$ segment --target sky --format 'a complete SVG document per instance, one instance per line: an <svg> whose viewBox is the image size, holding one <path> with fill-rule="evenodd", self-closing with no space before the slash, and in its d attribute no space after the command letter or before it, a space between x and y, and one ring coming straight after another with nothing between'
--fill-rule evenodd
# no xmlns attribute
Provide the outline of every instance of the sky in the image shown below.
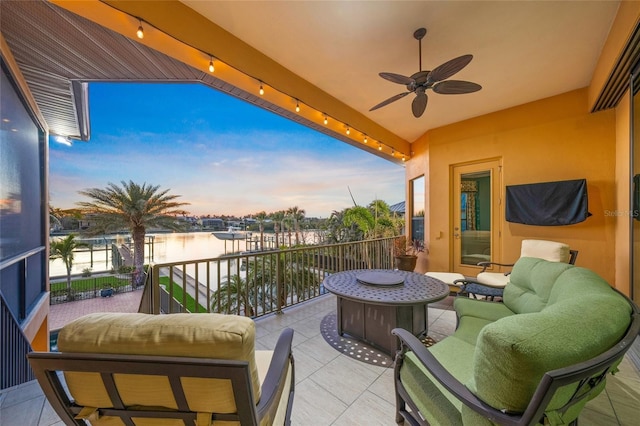
<svg viewBox="0 0 640 426"><path fill-rule="evenodd" d="M106 188L109 182L121 185L122 181L158 185L160 190L168 189L170 194L181 196L176 201L190 203L183 208L191 215L232 215L243 217L262 211L269 213L295 206L305 211L307 217L328 217L332 212L353 206L349 189L358 205L368 205L373 199L381 199L391 205L404 200L404 168L400 166L267 111L200 84L114 83L90 83L89 90L91 137L89 142L74 141L71 147L50 140L50 206L62 209L78 208L76 202L89 200L77 192L91 188Z"/></svg>

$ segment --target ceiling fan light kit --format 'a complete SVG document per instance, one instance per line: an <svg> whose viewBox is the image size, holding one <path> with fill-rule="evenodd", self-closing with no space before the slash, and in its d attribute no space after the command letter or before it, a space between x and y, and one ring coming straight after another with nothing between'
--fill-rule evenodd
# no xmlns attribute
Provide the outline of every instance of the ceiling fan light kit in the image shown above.
<svg viewBox="0 0 640 426"><path fill-rule="evenodd" d="M472 82L457 80L446 80L467 66L473 58L473 55L468 54L453 59L431 70L422 71L422 54L421 41L427 33L426 28L420 28L415 31L413 35L419 44L419 71L408 77L398 74L386 72L378 73L381 77L394 83L405 85L408 91L395 95L372 107L369 111L375 110L402 98L411 93L415 93L415 97L412 102L412 109L413 115L417 118L421 117L425 110L428 102L427 90L432 90L436 93L441 94L464 94L479 91L482 87L478 84Z"/></svg>

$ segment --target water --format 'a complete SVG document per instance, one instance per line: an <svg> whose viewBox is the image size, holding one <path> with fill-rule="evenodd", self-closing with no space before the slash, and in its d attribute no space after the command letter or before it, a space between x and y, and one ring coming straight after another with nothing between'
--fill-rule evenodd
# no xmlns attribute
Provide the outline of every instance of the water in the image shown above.
<svg viewBox="0 0 640 426"><path fill-rule="evenodd" d="M221 241L209 232L191 232L189 233L171 233L147 234L154 239L153 252L151 254L149 245L145 245L145 263L152 262L156 263L175 262L214 258L233 251L247 250L245 239L234 241L232 249L232 241ZM96 273L111 270L111 246L103 243L94 246L93 255L93 266L90 252L77 252L74 256L74 262L71 274L80 274L86 268L91 268L92 273ZM66 276L66 269L61 259L49 261L50 277Z"/></svg>

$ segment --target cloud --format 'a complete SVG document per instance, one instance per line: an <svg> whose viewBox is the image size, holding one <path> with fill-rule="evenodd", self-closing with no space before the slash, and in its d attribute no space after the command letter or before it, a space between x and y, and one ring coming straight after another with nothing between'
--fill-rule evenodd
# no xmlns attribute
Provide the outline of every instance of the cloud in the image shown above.
<svg viewBox="0 0 640 426"><path fill-rule="evenodd" d="M307 216L327 217L334 210L340 210L352 205L348 187L359 204L365 205L377 197L391 204L404 200L404 168L352 146L241 102L218 94L209 99L209 93L197 88L198 97L194 100L184 94L190 91L167 86L179 96L172 100L159 89L158 99L149 98L156 92L147 86L128 89L117 97L110 86L108 94L97 91L97 107L92 106L92 140L87 143L76 143L71 148L55 144L50 145L50 190L52 206L70 209L80 199L79 190L132 180L139 183L146 182L180 195L180 201L191 203L187 208L194 215L217 214L245 215L262 211L270 212L296 206L306 210ZM145 99L144 108L131 104L136 99ZM146 111L142 117L136 117L137 111ZM124 99L131 112L122 107Z"/></svg>

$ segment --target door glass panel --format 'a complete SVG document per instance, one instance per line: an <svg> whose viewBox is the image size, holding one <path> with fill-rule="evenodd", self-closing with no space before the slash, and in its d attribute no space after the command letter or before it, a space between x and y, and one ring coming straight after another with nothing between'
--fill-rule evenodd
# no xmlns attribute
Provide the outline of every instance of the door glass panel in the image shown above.
<svg viewBox="0 0 640 426"><path fill-rule="evenodd" d="M462 174L460 182L460 220L459 227L461 239L461 252L460 264L475 265L480 261L491 261L491 171L482 171L466 174Z"/></svg>
<svg viewBox="0 0 640 426"><path fill-rule="evenodd" d="M425 179L423 175L421 177L411 180L411 239L414 240L424 241L424 227L425 205Z"/></svg>

